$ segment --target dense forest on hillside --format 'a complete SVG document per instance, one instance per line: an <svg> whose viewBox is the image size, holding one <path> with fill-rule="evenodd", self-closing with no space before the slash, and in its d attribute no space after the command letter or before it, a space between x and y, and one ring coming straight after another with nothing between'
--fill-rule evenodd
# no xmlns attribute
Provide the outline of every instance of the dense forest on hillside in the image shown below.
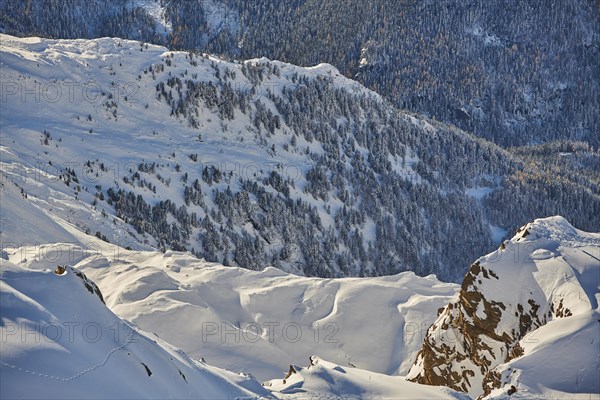
<svg viewBox="0 0 600 400"><path fill-rule="evenodd" d="M213 66L217 84L201 82L181 76L169 78L156 86L158 99L170 104L172 116L193 127L198 125L196 110L206 107L213 110L225 124L234 119L234 115L247 114L257 141L269 153L277 151L293 154L303 154L309 167L302 179L307 181L302 190L308 199L298 196L299 182L276 168L261 179L233 177L215 165L204 166L199 180L186 181L183 196L185 206L206 217L197 220L170 200L152 207L125 186L117 192L109 191L109 200L119 215L143 232L150 232L166 248L192 249L198 255L210 261L256 269L271 265L316 276L358 276L391 274L407 268L421 275L433 273L446 280L460 280L466 262L495 247L489 225L505 227L511 232L538 215L566 214L578 227L591 230L600 223L600 183L596 172L600 164L600 155L583 142L564 142L518 148L513 154L442 123L421 120L399 112L388 103L366 94L352 94L325 76L313 78L295 74L284 77L277 66L269 63L245 64L241 72L254 84L251 90L235 88L231 83L232 71ZM267 98L251 100L261 87L283 79L282 94L267 91ZM141 165L127 182L133 186L140 186L140 176L161 174L150 167ZM174 215L181 229L175 229L166 222L169 214ZM279 150L273 145L282 134L288 142ZM487 195L466 195L470 188L482 188ZM200 247L194 247L194 226L199 229Z"/></svg>
<svg viewBox="0 0 600 400"><path fill-rule="evenodd" d="M85 198L110 221L112 214L132 227L145 244L161 249L188 250L209 261L259 270L270 265L292 272L321 277L387 275L410 269L421 276L433 273L444 280L459 281L470 261L500 245L500 240L539 215L565 214L579 228L591 230L600 224L600 199L597 172L600 156L585 142L556 142L507 150L449 125L398 110L393 104L326 66L313 70L265 60L233 63L191 53L167 53L131 42L116 44L103 39L102 51L111 51L111 43L119 49L114 62L90 61L97 81L136 81L145 91L137 95L153 100L137 106L106 97L100 107L92 107L84 120L100 132L105 131L106 143L127 143L146 125L125 128L131 118L153 121L158 118L169 126L167 135L155 131L154 123L144 128L153 133L140 140L128 169L116 179L86 189L74 169L65 169L61 175L65 189ZM37 154L44 154L53 165L60 165L60 149L93 139L95 135L72 130L73 139L55 143L50 128L41 133ZM106 176L106 166L114 164L110 152L82 161L86 175ZM239 150L270 162L242 174L231 166L247 163ZM82 226L84 231L110 241L111 231ZM132 59L143 59L144 71L131 67ZM208 162L220 148L219 162ZM292 175L286 166L295 166Z"/></svg>
<svg viewBox="0 0 600 400"><path fill-rule="evenodd" d="M198 50L235 58L267 57L305 66L326 62L390 99L399 107L428 115L505 146L533 144L556 140L581 140L597 148L600 144L600 81L600 5L594 0L554 1L525 0L506 2L463 1L309 0L261 0L249 2L238 0L162 0L139 2L128 0L93 1L63 0L35 0L30 2L4 1L0 6L0 26L6 33L60 38L125 37L166 45L172 49Z"/></svg>

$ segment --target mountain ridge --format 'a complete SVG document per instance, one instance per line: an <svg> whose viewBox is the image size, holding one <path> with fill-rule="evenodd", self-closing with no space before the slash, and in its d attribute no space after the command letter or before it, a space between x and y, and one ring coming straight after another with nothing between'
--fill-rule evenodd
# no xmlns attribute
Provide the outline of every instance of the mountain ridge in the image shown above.
<svg viewBox="0 0 600 400"><path fill-rule="evenodd" d="M305 68L260 59L236 63L121 39L72 40L21 39L2 35L3 79L7 88L2 119L2 184L15 185L25 203L33 203L51 216L74 222L81 230L127 247L189 250L210 261L256 269L271 265L293 272L318 276L362 276L391 274L410 269L423 276L433 273L446 280L459 280L463 275L465 259L473 259L491 249L504 233L537 215L551 214L559 208L580 227L588 229L597 223L600 196L594 182L578 180L573 167L547 170L458 129L400 111L373 92L340 75L329 65ZM569 154L574 160L599 158L586 148ZM30 239L2 231L1 242ZM25 103L30 111L30 119L16 118ZM458 238L469 241L469 246L459 246ZM583 204L592 211L582 214ZM544 195L544 201L530 201Z"/></svg>

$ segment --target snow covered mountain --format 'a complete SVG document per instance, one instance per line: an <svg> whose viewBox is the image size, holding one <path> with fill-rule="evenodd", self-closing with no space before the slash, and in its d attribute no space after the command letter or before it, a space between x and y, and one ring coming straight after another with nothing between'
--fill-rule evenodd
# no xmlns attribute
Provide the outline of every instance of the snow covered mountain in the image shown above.
<svg viewBox="0 0 600 400"><path fill-rule="evenodd" d="M3 226L0 235L0 248L65 241L86 247L92 236L136 250L188 250L208 261L257 270L270 266L302 275L328 277L386 275L408 270L423 276L433 273L447 281L462 279L468 261L490 251L508 231L538 216L560 213L585 230L600 225L600 201L596 181L566 174L560 167L548 172L519 159L496 146L448 126L402 112L356 82L344 78L330 65L303 68L264 59L230 63L205 55L169 51L165 48L121 39L55 40L0 36L2 83L0 130L0 190L8 205L0 210ZM91 235L89 239L73 239L73 234L65 231L65 223ZM38 222L19 222L26 213L38 215Z"/></svg>
<svg viewBox="0 0 600 400"><path fill-rule="evenodd" d="M503 243L498 250L476 261L471 267L462 284L460 293L440 311L439 317L430 328L415 364L408 375L409 380L425 384L446 386L468 393L474 397L503 397L514 393L553 398L597 398L600 394L600 354L598 350L600 334L600 314L598 304L600 297L600 234L584 232L573 228L562 216L536 220L522 227L512 239Z"/></svg>
<svg viewBox="0 0 600 400"><path fill-rule="evenodd" d="M561 217L542 218L522 228L512 240L501 242L507 231L537 215L551 215L560 210L579 227L595 231L600 224L597 156L580 147L544 146L522 150L532 156L518 156L457 129L401 111L327 64L304 68L265 59L234 62L120 39L54 40L0 36L1 99L0 128L0 224L2 364L2 397L113 397L161 397L320 396L446 398L477 397L592 397L597 395L600 235L577 230ZM431 272L448 281L464 276L465 264L499 244L501 248L473 263L461 285L440 282ZM550 169L540 168L540 158L558 160ZM69 267L53 274L58 265Z"/></svg>
<svg viewBox="0 0 600 400"><path fill-rule="evenodd" d="M117 317L105 305L100 291L83 273L71 267L59 270L23 268L2 260L0 288L2 352L0 358L0 395L4 398L39 398L72 399L93 398L197 398L216 399L269 396L269 392L253 379L216 368L192 359L152 334L141 331L134 325Z"/></svg>
<svg viewBox="0 0 600 400"><path fill-rule="evenodd" d="M434 388L405 381L402 375L408 371L437 309L451 299L459 285L439 282L434 276L420 278L409 272L390 277L325 279L294 276L270 267L260 272L202 262L189 253L126 250L95 237L91 238L72 225L60 220L64 235L71 235L72 243L53 243L4 249L0 261L0 318L2 322L2 351L0 373L3 398L206 398L269 397L294 398L342 396L352 398L391 396L395 398L464 398L459 394L447 388ZM259 385L252 375L266 379L281 376L290 364L309 360L321 366L307 369L284 383L276 379ZM24 233L35 225L36 214L20 214ZM313 357L314 352L336 361L332 363ZM56 265L73 264L55 273ZM179 344L185 353L166 342ZM42 219L37 230L46 229ZM212 366L227 367L229 371Z"/></svg>

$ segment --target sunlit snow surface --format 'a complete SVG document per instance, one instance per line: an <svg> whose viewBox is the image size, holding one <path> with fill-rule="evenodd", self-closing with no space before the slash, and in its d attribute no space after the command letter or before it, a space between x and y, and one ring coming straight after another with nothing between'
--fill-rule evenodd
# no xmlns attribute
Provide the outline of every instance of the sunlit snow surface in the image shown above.
<svg viewBox="0 0 600 400"><path fill-rule="evenodd" d="M186 253L132 252L98 241L103 250L97 253L70 245L60 244L21 248L8 253L9 260L31 268L40 268L46 264L40 260L40 254L58 264L68 260L98 284L104 295L107 306L119 315L186 351L190 356L233 371L250 373L261 380L279 377L290 363L303 365L314 353L343 365L351 365L385 374L403 375L408 372L429 326L435 318L437 310L445 305L457 292L459 285L440 282L432 276L421 278L409 272L387 277L331 279L309 278L289 274L273 268L255 271L203 262Z"/></svg>
<svg viewBox="0 0 600 400"><path fill-rule="evenodd" d="M2 350L0 362L0 393L2 398L226 398L269 394L257 382L249 378L211 367L190 358L151 333L144 332L114 315L101 301L99 297L87 290L81 278L70 268L60 276L48 269L31 269L13 265L3 260L0 287Z"/></svg>
<svg viewBox="0 0 600 400"><path fill-rule="evenodd" d="M435 319L437 308L449 301L459 288L455 285L441 283L432 277L420 278L408 273L387 277L359 279L319 279L294 276L272 268L259 272L204 263L184 253L132 252L98 240L94 251L63 243L7 250L4 255L2 282L3 336L10 340L3 344L3 362L19 368L67 379L103 361L101 355L125 343L108 340L92 344L76 340L72 345L59 340L21 341L19 335L11 334L10 324L35 321L62 324L69 320L84 324L99 321L108 332L112 323L120 323L128 333L132 325L118 319L70 273L59 277L47 270L67 260L100 285L108 307L145 330L144 337L159 342L150 353L164 354L165 340L187 351L191 358L232 370L231 374L185 358L175 365L186 374L214 373L229 380L226 390L241 390L236 384L257 391L257 382L246 378L250 373L263 383L277 397L332 396L402 398L440 398L464 396L447 389L413 384L402 377L413 362L423 336L414 323L421 321L427 326ZM520 233L505 245L504 255L521 243L519 256L502 258L495 252L479 260L499 275L483 293L508 303L532 296L541 304L540 295L560 296L574 315L554 320L527 335L521 342L524 355L496 368L518 387L517 398L597 398L598 341L598 285L600 236L575 230L560 216L536 221L525 239ZM131 368L141 377L148 378L144 369L138 370L141 362L164 375L174 373L166 365L140 356L131 365L124 355L116 371ZM37 383L42 377L3 365L2 374L20 382ZM57 396L79 396L84 389L70 387ZM506 387L491 393L492 398L506 398ZM295 372L284 380L290 364L295 364ZM316 341L314 324L321 326ZM262 335L256 335L257 327L263 327ZM121 389L115 384L112 395ZM130 396L145 396L143 391ZM42 392L30 392L35 397Z"/></svg>

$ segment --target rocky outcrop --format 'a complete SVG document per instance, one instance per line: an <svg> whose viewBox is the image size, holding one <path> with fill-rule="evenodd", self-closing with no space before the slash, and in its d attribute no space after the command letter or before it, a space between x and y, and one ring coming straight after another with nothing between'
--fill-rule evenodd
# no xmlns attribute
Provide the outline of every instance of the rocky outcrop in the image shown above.
<svg viewBox="0 0 600 400"><path fill-rule="evenodd" d="M506 386L508 392L511 388L496 367L522 356L524 352L521 342L526 336L552 319L570 317L574 312L571 308L585 309L586 293L578 282L576 273L561 252L571 250L577 240L565 240L565 231L577 236L577 232L561 216L538 220L520 229L512 239L503 243L500 249L480 259L471 266L463 281L459 295L443 309L435 322L429 329L421 349L407 379L421 384L447 386L475 397L484 397L496 389Z"/></svg>
<svg viewBox="0 0 600 400"><path fill-rule="evenodd" d="M103 296L98 286L92 281L81 271L77 269L70 266L63 266L59 265L54 269L54 274L58 276L63 276L70 272L80 278L83 282L84 287L92 294L95 294L100 300L104 304L106 304L104 300Z"/></svg>
<svg viewBox="0 0 600 400"><path fill-rule="evenodd" d="M82 280L85 287L90 293L95 294L99 298L101 302L105 304L105 302L102 294L100 290L96 284L88 278L87 277L84 273L79 270L72 267L68 267L74 274Z"/></svg>

